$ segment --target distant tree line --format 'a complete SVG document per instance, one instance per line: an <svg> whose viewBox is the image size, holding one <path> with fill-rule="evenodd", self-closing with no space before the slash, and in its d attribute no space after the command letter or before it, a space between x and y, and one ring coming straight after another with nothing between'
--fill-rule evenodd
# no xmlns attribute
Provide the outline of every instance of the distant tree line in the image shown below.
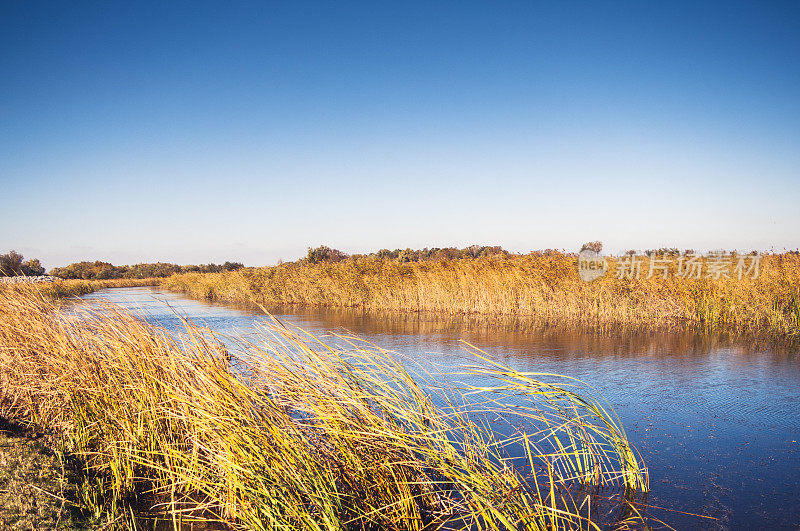
<svg viewBox="0 0 800 531"><path fill-rule="evenodd" d="M406 249L382 249L374 253L349 255L339 250L324 246L309 249L306 257L299 262L314 263L328 262L332 264L349 258L356 259L394 260L403 263L409 262L469 259L497 255L509 255L510 253L499 246L489 246L473 245L462 249L451 247L442 248Z"/></svg>
<svg viewBox="0 0 800 531"><path fill-rule="evenodd" d="M0 256L0 276L39 276L44 275L45 270L38 259L33 259L25 260L22 254L13 250Z"/></svg>
<svg viewBox="0 0 800 531"><path fill-rule="evenodd" d="M54 268L50 271L51 275L65 279L101 280L108 279L132 279L166 277L176 273L198 272L205 273L215 273L223 271L234 271L244 267L242 263L227 261L223 264L181 265L163 262L116 266L107 262L97 261L93 262L83 261L59 268Z"/></svg>

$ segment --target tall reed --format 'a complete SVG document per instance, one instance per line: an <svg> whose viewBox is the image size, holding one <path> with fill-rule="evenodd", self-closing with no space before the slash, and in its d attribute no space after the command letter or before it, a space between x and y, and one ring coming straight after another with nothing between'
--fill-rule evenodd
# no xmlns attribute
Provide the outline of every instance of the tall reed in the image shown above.
<svg viewBox="0 0 800 531"><path fill-rule="evenodd" d="M212 332L187 322L179 339L112 307L59 312L48 299L32 291L1 290L0 295L0 415L54 432L63 445L83 462L85 479L81 487L81 504L120 526L133 525L137 508L164 515L176 529L189 520L216 521L235 528L319 530L524 529L598 529L606 525L637 526L644 522L634 499L648 490L648 477L612 411L579 382L548 375L524 374L491 362L475 349L476 365L464 371L495 381L494 385L452 387L421 370L413 371L393 354L355 338L339 337L346 347L336 347L280 323L263 322L256 340L229 342L228 350ZM615 504L612 521L607 520L609 502ZM611 499L600 512L598 502Z"/></svg>
<svg viewBox="0 0 800 531"><path fill-rule="evenodd" d="M402 263L368 257L352 258L335 263L289 263L278 266L215 274L186 274L169 277L160 285L167 289L183 292L194 298L266 304L297 304L405 311L421 311L488 316L510 316L604 328L622 325L646 328L694 328L763 333L792 338L800 337L800 255L791 253L763 256L758 279L736 277L691 279L676 277L673 270L665 280L659 273L648 279L646 269L637 280L621 279L609 274L590 283L580 280L575 255L550 253L537 255L499 255L470 259Z"/></svg>

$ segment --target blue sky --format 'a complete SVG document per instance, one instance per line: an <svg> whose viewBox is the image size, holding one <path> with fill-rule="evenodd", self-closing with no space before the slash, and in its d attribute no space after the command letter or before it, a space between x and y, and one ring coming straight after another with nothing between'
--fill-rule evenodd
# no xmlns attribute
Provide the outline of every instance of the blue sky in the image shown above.
<svg viewBox="0 0 800 531"><path fill-rule="evenodd" d="M326 244L351 252L410 247L493 244L520 251L545 248L578 249L583 241L601 239L609 251L667 246L701 249L795 249L800 240L800 2L436 2L298 2L264 3L144 2L30 2L0 1L0 253L13 248L52 267L87 258L126 263L161 260L184 263L236 260L255 266L300 257L307 247Z"/></svg>

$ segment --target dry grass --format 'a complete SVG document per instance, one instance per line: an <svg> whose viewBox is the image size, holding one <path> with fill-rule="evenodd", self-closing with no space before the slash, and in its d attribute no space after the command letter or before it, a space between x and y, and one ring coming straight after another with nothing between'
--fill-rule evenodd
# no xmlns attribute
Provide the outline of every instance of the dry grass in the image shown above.
<svg viewBox="0 0 800 531"><path fill-rule="evenodd" d="M51 282L9 284L0 284L0 291L15 291L22 294L29 293L37 293L42 296L54 300L84 295L105 288L148 286L158 285L161 279L120 279L98 280L59 280Z"/></svg>
<svg viewBox="0 0 800 531"><path fill-rule="evenodd" d="M647 491L647 476L614 414L577 381L547 382L556 376L518 373L502 365L464 370L496 382L494 386L451 388L423 373L413 374L392 354L350 337L348 348L333 348L299 330L264 322L258 341L239 345L244 352L231 369L229 353L211 333L187 323L181 340L112 308L62 313L37 292L0 290L0 414L51 433L83 463L84 479L77 490L81 506L117 526L133 525L135 515L160 513L176 528L191 520L216 521L222 526L251 529L346 530L499 529L597 529L606 525L638 527L643 523L633 499ZM612 521L602 521L596 505L602 498L615 505Z"/></svg>
<svg viewBox="0 0 800 531"><path fill-rule="evenodd" d="M742 333L763 333L786 338L800 338L800 255L794 253L767 255L762 258L760 278L683 279L670 274L666 280L657 274L648 280L646 269L639 280L617 279L611 274L587 284L578 277L575 255L550 253L541 255L497 256L469 259L406 263L365 257L333 263L292 263L271 267L216 274L186 274L173 276L163 281L161 287L183 292L194 298L266 304L295 304L389 310L419 311L486 316L509 316L608 329L620 326L720 330Z"/></svg>

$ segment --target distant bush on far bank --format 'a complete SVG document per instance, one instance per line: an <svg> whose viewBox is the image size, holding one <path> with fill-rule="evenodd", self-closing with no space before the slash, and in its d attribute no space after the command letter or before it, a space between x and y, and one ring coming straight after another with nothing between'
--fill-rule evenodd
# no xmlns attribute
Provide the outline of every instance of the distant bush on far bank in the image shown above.
<svg viewBox="0 0 800 531"><path fill-rule="evenodd" d="M0 276L8 277L15 276L44 276L45 270L38 259L34 259L24 260L23 255L12 250L7 253L0 255Z"/></svg>
<svg viewBox="0 0 800 531"><path fill-rule="evenodd" d="M409 248L392 250L384 249L368 254L356 254L350 255L339 250L324 245L316 248L309 248L306 258L300 259L298 263L316 264L323 263L336 263L350 258L354 260L366 259L379 260L393 260L401 263L466 259L500 255L507 257L510 253L499 246L489 246L473 245L462 249L454 247L414 249Z"/></svg>
<svg viewBox="0 0 800 531"><path fill-rule="evenodd" d="M177 273L199 272L204 273L217 273L225 271L234 271L244 267L242 263L227 261L223 264L181 265L163 262L116 266L107 262L97 261L92 262L83 261L59 268L54 268L50 271L50 275L65 279L99 280L159 278L167 277Z"/></svg>

